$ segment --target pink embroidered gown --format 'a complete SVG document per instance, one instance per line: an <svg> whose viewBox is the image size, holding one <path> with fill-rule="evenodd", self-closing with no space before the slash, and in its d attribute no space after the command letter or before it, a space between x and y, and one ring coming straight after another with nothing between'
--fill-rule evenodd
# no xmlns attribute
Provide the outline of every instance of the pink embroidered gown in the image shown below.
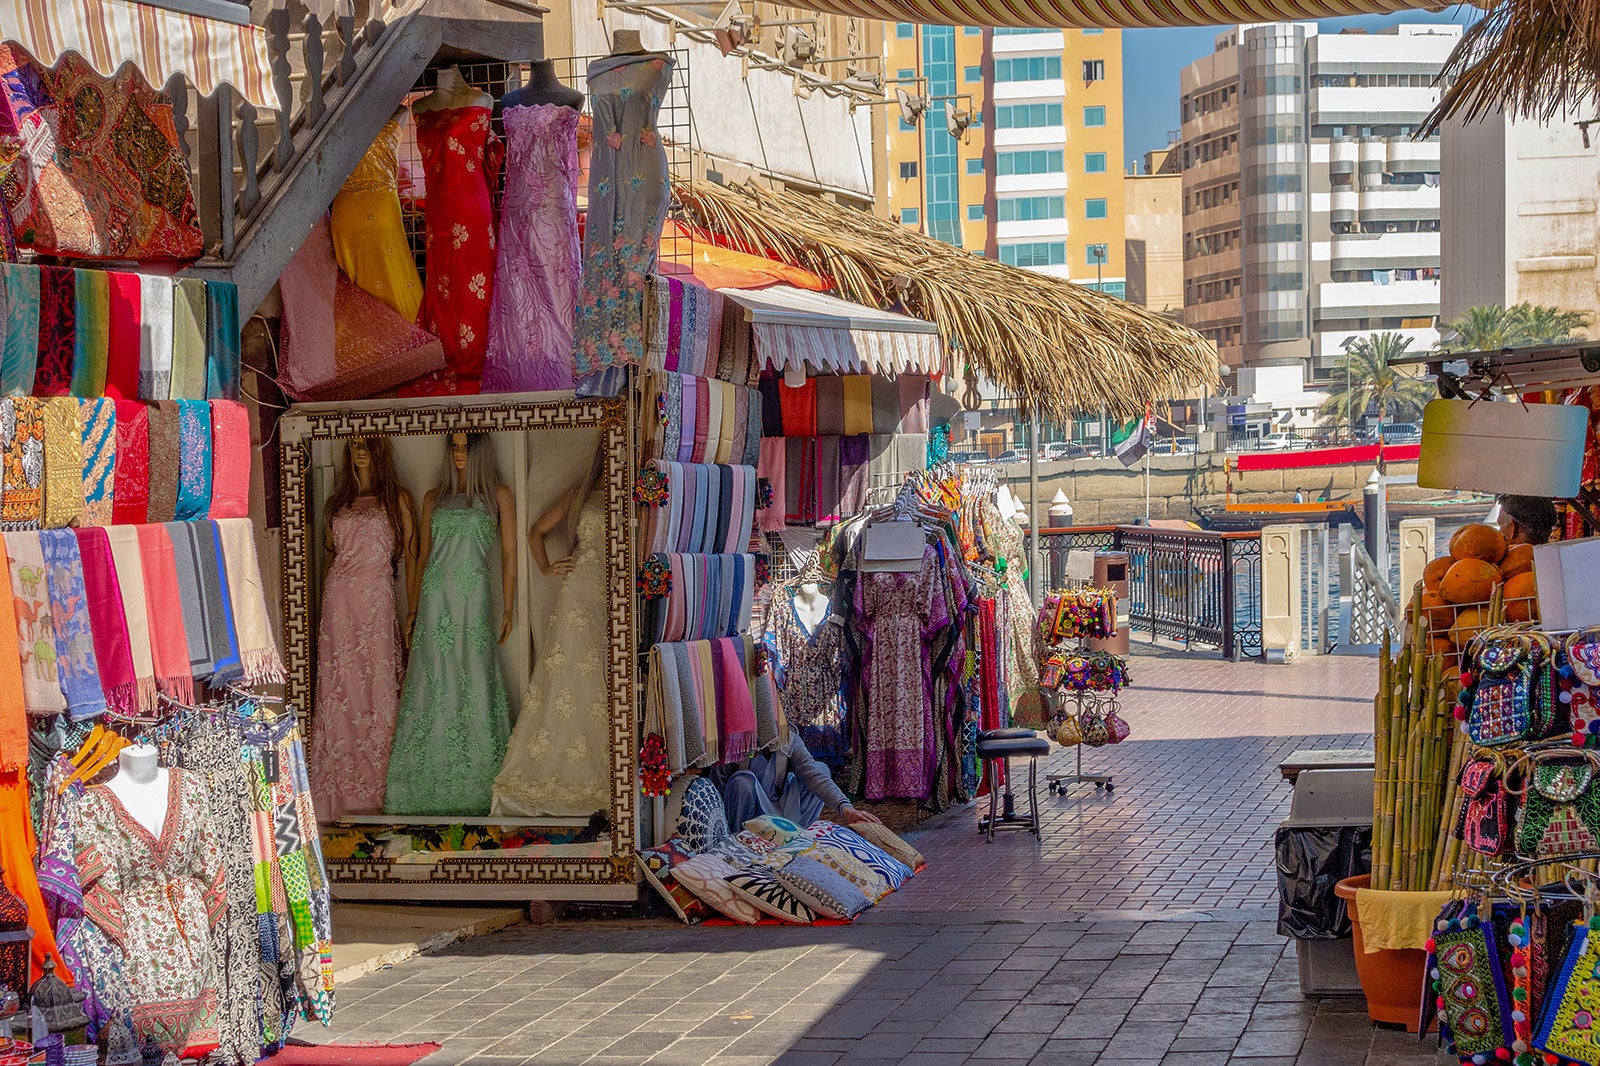
<svg viewBox="0 0 1600 1066"><path fill-rule="evenodd" d="M502 113L506 136L506 171L501 210L494 293L491 306L489 344L481 388L487 392L566 390L573 387L572 358L573 322L580 266L576 206L578 111L560 104L511 106Z"/></svg>
<svg viewBox="0 0 1600 1066"><path fill-rule="evenodd" d="M383 808L386 774L397 717L402 670L400 640L391 563L395 537L383 506L371 499L359 499L333 516L331 524L335 554L326 579L319 625L315 710L312 720L309 774L318 820L328 821L352 813L379 813Z"/></svg>

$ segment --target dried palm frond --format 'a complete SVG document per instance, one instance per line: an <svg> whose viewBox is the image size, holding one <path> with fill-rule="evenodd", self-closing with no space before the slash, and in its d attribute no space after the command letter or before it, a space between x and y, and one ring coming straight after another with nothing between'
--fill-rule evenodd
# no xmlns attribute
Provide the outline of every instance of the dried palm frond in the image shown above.
<svg viewBox="0 0 1600 1066"><path fill-rule="evenodd" d="M1466 30L1441 71L1440 82L1446 86L1437 105L1424 122L1422 135L1435 134L1446 119L1471 121L1502 111L1513 117L1547 123L1561 115L1576 120L1597 117L1585 112L1596 105L1595 85L1600 84L1600 5L1593 0L1502 0Z"/></svg>
<svg viewBox="0 0 1600 1066"><path fill-rule="evenodd" d="M1106 411L1122 419L1143 414L1147 406L1194 395L1217 380L1216 350L1197 333L1157 313L1079 285L972 254L873 215L812 196L751 186L727 187L696 183L675 185L674 195L691 222L728 245L813 271L831 281L841 297L867 306L899 310L937 325L958 372L966 364L1053 420L1069 421L1074 411Z"/></svg>

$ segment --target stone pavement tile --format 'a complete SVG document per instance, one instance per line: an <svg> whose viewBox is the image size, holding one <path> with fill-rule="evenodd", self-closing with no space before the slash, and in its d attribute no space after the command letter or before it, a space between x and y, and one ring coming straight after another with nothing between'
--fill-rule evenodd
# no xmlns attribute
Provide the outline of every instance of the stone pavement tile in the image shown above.
<svg viewBox="0 0 1600 1066"><path fill-rule="evenodd" d="M1093 1066L1100 1061L1100 1056L1109 1041L1092 1039L1050 1039L1032 1059L1033 1066Z"/></svg>
<svg viewBox="0 0 1600 1066"><path fill-rule="evenodd" d="M1016 1006L994 1027L993 1032L998 1034L1011 1032L1048 1034L1053 1033L1061 1023L1064 1011L1060 1007L1046 1004L1036 1004L1029 1002Z"/></svg>
<svg viewBox="0 0 1600 1066"><path fill-rule="evenodd" d="M1235 1047L1233 1053L1236 1058L1269 1057L1281 1056L1292 1057L1299 1053L1305 1041L1305 1032L1300 1030L1255 1030L1245 1029Z"/></svg>
<svg viewBox="0 0 1600 1066"><path fill-rule="evenodd" d="M963 1066L970 1060L965 1053L951 1053L914 1051L900 1060L900 1066Z"/></svg>
<svg viewBox="0 0 1600 1066"><path fill-rule="evenodd" d="M1275 1029L1298 1029L1303 1031L1310 1027L1312 1020L1318 1016L1316 1006L1301 1001L1284 1003L1257 1003L1250 1016L1249 1027L1254 1030Z"/></svg>
<svg viewBox="0 0 1600 1066"><path fill-rule="evenodd" d="M1163 1066L1223 1066L1231 1061L1231 1055L1226 1051L1212 1051L1192 1049L1178 1050L1174 1049L1161 1061Z"/></svg>
<svg viewBox="0 0 1600 1066"><path fill-rule="evenodd" d="M975 1060L1002 1060L1008 1062L1016 1062L1029 1060L1042 1049L1048 1038L1048 1034L1038 1033L996 1033L989 1036L970 1057Z"/></svg>
<svg viewBox="0 0 1600 1066"><path fill-rule="evenodd" d="M732 1041L718 1038L703 1038L685 1037L674 1042L647 1060L655 1066L699 1066L720 1054ZM838 1058L836 1053L823 1053L830 1063Z"/></svg>
<svg viewBox="0 0 1600 1066"><path fill-rule="evenodd" d="M1130 1023L1122 1027L1112 1039L1105 1050L1104 1055L1109 1061L1116 1062L1150 1059L1158 1061L1167 1053L1180 1031L1180 1024L1165 1022Z"/></svg>

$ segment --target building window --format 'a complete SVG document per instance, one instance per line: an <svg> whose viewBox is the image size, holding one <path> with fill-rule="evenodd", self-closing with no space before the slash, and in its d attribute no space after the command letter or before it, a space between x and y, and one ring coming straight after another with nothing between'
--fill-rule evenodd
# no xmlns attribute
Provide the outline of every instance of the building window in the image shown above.
<svg viewBox="0 0 1600 1066"><path fill-rule="evenodd" d="M1031 151L1001 152L996 154L997 176L1032 175L1058 173L1064 173L1064 152L1059 150L1035 150Z"/></svg>
<svg viewBox="0 0 1600 1066"><path fill-rule="evenodd" d="M1109 281L1104 283L1084 282L1085 287L1096 290L1120 299L1126 299L1126 281Z"/></svg>
<svg viewBox="0 0 1600 1066"><path fill-rule="evenodd" d="M1088 127L1104 127L1106 123L1106 108L1102 105L1083 108L1083 126Z"/></svg>
<svg viewBox="0 0 1600 1066"><path fill-rule="evenodd" d="M1058 79L1062 78L1062 65L1060 56L1038 56L1001 59L994 63L994 74L996 82L1020 82Z"/></svg>
<svg viewBox="0 0 1600 1066"><path fill-rule="evenodd" d="M898 129L902 132L911 132L917 129L916 125L908 121L903 116L898 119Z"/></svg>
<svg viewBox="0 0 1600 1066"><path fill-rule="evenodd" d="M970 175L981 175L984 171L984 164L982 158L974 158L966 161L966 173Z"/></svg>
<svg viewBox="0 0 1600 1066"><path fill-rule="evenodd" d="M1100 35L1104 33L1103 28L1086 28L1081 31L1083 35L1087 36L1094 35Z"/></svg>
<svg viewBox="0 0 1600 1066"><path fill-rule="evenodd" d="M1029 27L999 27L994 30L994 36L1011 36L1034 35L1058 31Z"/></svg>
<svg viewBox="0 0 1600 1066"><path fill-rule="evenodd" d="M980 204L968 205L967 212L967 217L969 221L982 221L984 218L984 206Z"/></svg>
<svg viewBox="0 0 1600 1066"><path fill-rule="evenodd" d="M914 161L909 162L901 162L899 165L899 175L901 179L915 179L918 175L918 163Z"/></svg>
<svg viewBox="0 0 1600 1066"><path fill-rule="evenodd" d="M913 39L915 35L915 25L910 23L901 22L896 24L896 37L899 39Z"/></svg>
<svg viewBox="0 0 1600 1066"><path fill-rule="evenodd" d="M970 82L977 82L982 81L983 75L981 66L968 66L963 68L963 80Z"/></svg>
<svg viewBox="0 0 1600 1066"><path fill-rule="evenodd" d="M1085 218L1092 220L1106 219L1108 215L1108 204L1106 199L1102 198L1085 200Z"/></svg>
<svg viewBox="0 0 1600 1066"><path fill-rule="evenodd" d="M1105 64L1103 60L1084 60L1082 64L1082 77L1085 82L1093 82L1105 80Z"/></svg>
<svg viewBox="0 0 1600 1066"><path fill-rule="evenodd" d="M997 202L998 222L1024 222L1048 220L1065 218L1064 197L1058 196L1001 197Z"/></svg>
<svg viewBox="0 0 1600 1066"><path fill-rule="evenodd" d="M1033 242L999 246L999 261L1008 265L1026 268L1065 265L1065 242Z"/></svg>
<svg viewBox="0 0 1600 1066"><path fill-rule="evenodd" d="M1063 125L1063 106L1058 103L1040 103L1036 104L1003 105L995 107L996 127L1001 129L1014 128L1029 128L1058 127Z"/></svg>
<svg viewBox="0 0 1600 1066"><path fill-rule="evenodd" d="M900 212L900 223L907 225L917 225L920 221L920 213L918 208L903 208Z"/></svg>
<svg viewBox="0 0 1600 1066"><path fill-rule="evenodd" d="M963 35L968 36L981 36L982 32L982 27L974 26L963 26Z"/></svg>
<svg viewBox="0 0 1600 1066"><path fill-rule="evenodd" d="M1107 154L1103 152L1085 153L1084 160L1084 173L1095 174L1105 173L1107 169Z"/></svg>
<svg viewBox="0 0 1600 1066"><path fill-rule="evenodd" d="M910 68L899 68L896 75L898 80L909 80L915 78L916 74L915 70Z"/></svg>
<svg viewBox="0 0 1600 1066"><path fill-rule="evenodd" d="M1091 266L1102 266L1108 261L1109 251L1108 246L1103 244L1091 244L1086 246L1086 265Z"/></svg>

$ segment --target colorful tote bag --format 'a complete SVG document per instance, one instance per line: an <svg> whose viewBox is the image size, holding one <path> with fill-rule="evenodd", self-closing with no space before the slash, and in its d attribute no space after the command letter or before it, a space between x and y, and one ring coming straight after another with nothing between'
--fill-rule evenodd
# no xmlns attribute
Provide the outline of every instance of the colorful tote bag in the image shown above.
<svg viewBox="0 0 1600 1066"><path fill-rule="evenodd" d="M1449 918L1433 939L1438 997L1442 1020L1448 1028L1454 1053L1465 1058L1480 1055L1493 1056L1496 1050L1509 1047L1512 1041L1510 1000L1491 925L1480 918L1476 905L1468 905L1460 918Z"/></svg>
<svg viewBox="0 0 1600 1066"><path fill-rule="evenodd" d="M1596 938L1592 920L1589 925L1579 925L1570 944L1561 968L1547 986L1544 1007L1532 1044L1536 1051L1559 1056L1564 1060L1593 1065L1600 1062L1600 1020L1596 1017L1600 996L1600 939Z"/></svg>

